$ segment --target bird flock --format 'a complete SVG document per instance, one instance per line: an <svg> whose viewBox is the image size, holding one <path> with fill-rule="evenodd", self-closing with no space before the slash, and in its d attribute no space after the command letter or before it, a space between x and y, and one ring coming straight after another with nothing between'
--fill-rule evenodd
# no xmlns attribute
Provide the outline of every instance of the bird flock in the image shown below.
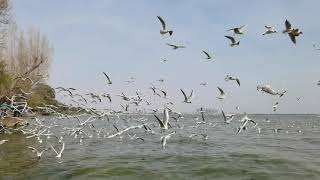
<svg viewBox="0 0 320 180"><path fill-rule="evenodd" d="M206 111L202 106L198 111L198 113L192 121L192 126L186 127L184 115L174 109L175 102L173 102L165 89L160 88L151 83L149 89L151 96L137 91L133 95L129 95L122 92L118 94L88 92L84 94L78 93L76 88L70 87L59 87L55 88L56 93L66 98L71 98L72 105L58 105L46 104L32 108L28 106L26 101L22 102L23 106L21 109L21 103L14 100L22 95L25 99L34 92L23 92L6 98L11 102L8 106L8 111L1 111L6 114L10 111L17 111L22 114L25 113L31 113L35 110L51 115L54 119L42 119L39 117L35 117L28 120L28 124L15 129L11 129L1 126L0 131L6 133L19 132L23 134L26 139L35 139L38 143L37 147L28 146L26 148L31 150L34 154L35 158L39 159L50 150L54 154L56 158L61 159L65 150L68 146L66 139L77 140L81 146L84 140L93 138L102 139L112 139L121 140L125 138L145 144L148 140L148 136L157 136L162 149L165 148L171 137L178 136L180 132L187 128L192 129L197 133L191 133L188 138L193 138L200 137L205 141L209 138L207 133L199 130L206 126L208 131L212 131L218 125L229 126L237 116L234 114L228 113L221 109L221 115L215 121L209 117ZM235 129L235 134L239 134L248 129L249 124L260 133L261 128L257 122L249 117L245 112L238 121L242 124ZM225 35L226 38L230 40L230 47L240 46L240 41L238 41L236 35L245 35L245 29L248 25L228 29L227 31L232 31L234 35ZM297 28L293 27L289 21L285 19L285 26L283 33L288 35L291 41L296 45L296 38L303 33ZM273 89L270 85L257 85L257 90L269 95L283 98L287 91L281 91ZM113 98L118 96L121 100L120 104L121 110L111 109L97 109L92 106L103 102L114 103ZM191 104L195 95L194 90L179 88L181 93L181 103ZM174 36L174 31L169 28L162 17L158 16L157 17L161 24L160 33L162 35ZM240 78L234 75L226 75L224 81L234 83L236 87L241 87ZM143 111L138 107L142 106L147 107L158 102L158 98L165 100L165 103L160 104L160 108L150 108L149 111ZM217 87L217 99L222 101L229 95L222 87ZM277 33L276 27L265 25L266 31L262 34L263 36ZM102 72L107 86L112 86L113 84L111 77L108 73ZM61 107L66 108L76 107L76 111L71 114L60 111ZM183 49L187 46L165 43L174 50ZM215 57L209 52L202 50L205 59L211 60ZM131 77L125 82L129 84L135 82L135 78ZM279 100L272 107L275 112L279 104ZM0 140L0 145L6 144L9 140ZM32 79L25 77L20 77L33 83ZM207 82L200 82L200 86L206 86ZM163 79L158 79L160 83L166 81ZM318 50L320 49L314 44L314 49ZM162 59L161 62L166 62L166 59ZM278 128L273 131L278 133ZM320 87L320 81L316 84ZM241 109L237 105L236 110ZM299 101L300 97L295 97ZM71 122L66 124L61 122ZM198 115L201 117L200 121Z"/></svg>

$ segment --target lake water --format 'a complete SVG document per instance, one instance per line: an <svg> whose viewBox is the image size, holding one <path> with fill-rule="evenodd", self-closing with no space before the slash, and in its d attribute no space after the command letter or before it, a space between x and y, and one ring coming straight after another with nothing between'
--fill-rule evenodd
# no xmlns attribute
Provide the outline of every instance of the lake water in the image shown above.
<svg viewBox="0 0 320 180"><path fill-rule="evenodd" d="M237 129L242 123L238 121L243 115L237 115L231 124L225 125L221 116L206 116L207 123L194 127L197 117L202 118L198 115L187 115L178 122L170 119L172 128L162 134L156 120L153 115L123 115L118 118L114 115L109 122L105 119L96 119L82 130L91 137L82 134L69 136L62 127L72 127L78 124L76 119L66 119L60 120L54 117L39 117L43 124L56 126L50 128L50 133L58 137L64 135L65 149L60 160L55 157L55 153L51 150L46 151L40 159L27 147L32 146L43 150L51 144L58 150L62 146L54 136L40 136L42 143L36 138L28 138L23 133L19 132L0 134L0 139L9 139L7 143L0 145L0 179L176 179L256 179L260 180L269 179L288 179L292 180L311 179L320 180L320 118L316 115L248 115L259 124L255 127L248 123L246 130L237 135ZM144 128L138 129L132 129L119 136L111 138L103 138L117 132L113 125L120 130L132 125L138 125L143 123L153 123L157 126L149 125L149 127L157 133L146 132ZM168 139L166 146L162 150L160 137L174 131L178 132ZM34 129L35 125L30 125L23 130ZM130 139L129 134L143 139ZM102 126L104 128L98 137L98 132ZM200 134L208 134L207 140ZM88 117L80 117L82 122ZM199 134L190 138L190 134ZM257 133L260 126L262 133ZM279 129L277 134L274 129ZM184 125L183 129L178 128Z"/></svg>

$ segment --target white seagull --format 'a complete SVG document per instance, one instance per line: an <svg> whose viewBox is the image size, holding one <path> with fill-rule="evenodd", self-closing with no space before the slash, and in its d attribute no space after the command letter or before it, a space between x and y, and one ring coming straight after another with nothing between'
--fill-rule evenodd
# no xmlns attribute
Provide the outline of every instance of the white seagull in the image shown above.
<svg viewBox="0 0 320 180"><path fill-rule="evenodd" d="M173 33L173 31L171 30L167 30L165 22L160 16L157 16L157 17L159 20L162 26L162 29L160 29L160 34L163 35L169 33L170 37Z"/></svg>
<svg viewBox="0 0 320 180"><path fill-rule="evenodd" d="M262 35L270 34L277 33L277 31L274 26L269 26L265 25L266 30L267 29Z"/></svg>
<svg viewBox="0 0 320 180"><path fill-rule="evenodd" d="M47 148L39 152L36 148L30 146L27 148L32 150L33 153L34 151L37 155L37 158L40 159L43 153L49 149L50 148Z"/></svg>
<svg viewBox="0 0 320 180"><path fill-rule="evenodd" d="M240 86L240 82L239 78L238 78L234 76L227 75L225 78L225 81L230 81L228 80L236 81L239 86Z"/></svg>
<svg viewBox="0 0 320 180"><path fill-rule="evenodd" d="M231 42L230 46L232 47L237 45L237 47L240 43L240 41L236 41L234 37L230 36L226 36L224 37L228 38Z"/></svg>
<svg viewBox="0 0 320 180"><path fill-rule="evenodd" d="M160 127L164 130L168 129L169 119L169 115L168 108L164 108L164 116L163 120L159 120L161 119L156 115L154 113L154 115L158 121L160 125Z"/></svg>
<svg viewBox="0 0 320 180"><path fill-rule="evenodd" d="M223 110L222 109L222 113L224 120L225 123L228 124L233 120L235 116L233 115L235 114L225 114Z"/></svg>
<svg viewBox="0 0 320 180"><path fill-rule="evenodd" d="M162 148L164 148L166 144L167 139L171 138L171 135L176 134L176 131L173 132L167 135L161 137L160 140L162 140Z"/></svg>
<svg viewBox="0 0 320 180"><path fill-rule="evenodd" d="M188 98L187 96L183 90L181 89L180 89L184 97L184 101L183 102L187 103L191 103L191 101L190 101L194 96L194 91L192 90Z"/></svg>
<svg viewBox="0 0 320 180"><path fill-rule="evenodd" d="M57 155L56 156L57 158L61 158L63 152L65 148L65 142L63 142L62 145L62 147L59 153L58 153L54 147L50 144L51 148Z"/></svg>

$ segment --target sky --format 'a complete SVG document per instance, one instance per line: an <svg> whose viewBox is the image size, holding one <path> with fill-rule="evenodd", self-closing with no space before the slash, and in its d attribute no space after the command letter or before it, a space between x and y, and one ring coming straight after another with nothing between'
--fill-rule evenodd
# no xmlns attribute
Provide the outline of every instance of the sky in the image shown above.
<svg viewBox="0 0 320 180"><path fill-rule="evenodd" d="M155 101L154 106L160 107L164 100L154 98L149 88L151 83L167 91L168 98L175 103L174 109L184 112L189 112L201 107L220 109L231 112L236 112L235 107L240 106L240 112L257 113L273 113L272 106L277 101L281 102L276 113L320 113L320 86L316 85L319 80L320 52L313 49L313 44L320 44L320 23L315 22L320 4L318 0L302 1L295 0L289 1L270 0L266 1L202 0L198 1L186 0L166 0L158 1L140 0L134 1L126 0L58 0L54 1L48 0L16 0L12 1L14 19L21 29L37 28L47 36L54 50L48 83L52 86L74 87L83 93L92 92L100 93L105 92L111 94L115 100L112 104L102 104L107 108L119 108L120 100L116 98L116 94L124 93L132 96L137 90ZM293 44L287 35L281 33L287 18L294 26L304 32L297 40L297 45ZM236 36L240 43L239 47L230 47L229 42L224 36L233 34L226 30L245 24L249 26L245 30L245 34ZM281 91L288 90L287 94L281 99L277 97L261 93L255 88L261 84L269 84L276 90ZM175 32L172 36L160 35L160 24L156 16L161 16L166 22L168 27ZM195 96L191 104L182 103L183 99L180 88L184 89L188 93L194 89ZM264 25L274 25L279 33L265 36L260 35L265 31ZM239 77L241 82L241 88L233 81L226 82L224 78L227 74ZM228 93L226 100L221 101L216 98L219 94L217 85ZM173 50L165 44L168 43L186 45L185 49ZM215 61L210 62L206 61L202 49L212 53ZM114 83L107 87L102 71L107 72ZM124 83L131 77L135 77L136 82L131 84ZM208 82L206 87L198 85L204 81ZM161 59L167 59L166 63L160 63ZM164 79L164 83L158 82L160 78ZM296 101L296 97L301 97L300 101Z"/></svg>

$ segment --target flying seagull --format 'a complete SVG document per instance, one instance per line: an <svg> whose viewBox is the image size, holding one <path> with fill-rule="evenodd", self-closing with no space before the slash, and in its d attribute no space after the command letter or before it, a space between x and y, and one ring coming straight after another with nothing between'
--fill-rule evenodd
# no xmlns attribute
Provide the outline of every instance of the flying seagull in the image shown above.
<svg viewBox="0 0 320 180"><path fill-rule="evenodd" d="M236 81L239 86L240 86L240 82L239 78L238 78L234 76L227 75L225 78L225 81L230 81L228 80Z"/></svg>
<svg viewBox="0 0 320 180"><path fill-rule="evenodd" d="M161 137L160 140L162 140L162 148L164 148L166 144L167 139L171 138L171 135L176 134L176 131L173 132L167 135Z"/></svg>
<svg viewBox="0 0 320 180"><path fill-rule="evenodd" d="M36 148L32 147L29 146L28 149L30 149L37 154L37 158L40 159L43 153L49 149L50 148L47 148L39 152Z"/></svg>
<svg viewBox="0 0 320 180"><path fill-rule="evenodd" d="M273 89L272 88L270 85L258 85L257 88L258 91L261 91L267 93L271 95L279 95L281 97L286 94L286 91L285 91L281 93L278 92Z"/></svg>
<svg viewBox="0 0 320 180"><path fill-rule="evenodd" d="M193 98L194 94L194 91L192 90L188 98L187 96L183 90L181 89L180 89L184 97L184 101L183 102L187 103L191 103L191 101L189 101Z"/></svg>
<svg viewBox="0 0 320 180"><path fill-rule="evenodd" d="M303 32L302 32L298 29L293 28L290 22L286 19L285 24L285 31L284 29L283 33L288 33L289 36L291 40L295 45L296 43L296 37L297 37L301 34L303 34Z"/></svg>
<svg viewBox="0 0 320 180"><path fill-rule="evenodd" d="M234 37L228 36L224 36L227 38L231 41L230 47L231 46L232 47L237 45L237 47L240 43L240 41L236 41Z"/></svg>
<svg viewBox="0 0 320 180"><path fill-rule="evenodd" d="M172 47L174 51L175 50L176 50L180 48L186 48L186 47L181 45L177 45L166 43L167 45Z"/></svg>
<svg viewBox="0 0 320 180"><path fill-rule="evenodd" d="M266 30L267 29L262 35L273 34L273 33L277 33L277 31L274 26L269 26L265 25Z"/></svg>
<svg viewBox="0 0 320 180"><path fill-rule="evenodd" d="M228 124L234 119L234 114L225 114L223 110L222 109L222 113L224 120L225 123Z"/></svg>
<svg viewBox="0 0 320 180"><path fill-rule="evenodd" d="M112 83L112 82L109 77L104 71L103 73L107 79L109 81L107 82L110 86Z"/></svg>
<svg viewBox="0 0 320 180"><path fill-rule="evenodd" d="M163 120L159 120L161 119L156 115L154 113L154 115L158 121L160 125L160 127L164 130L168 129L169 119L169 113L167 108L164 108L164 116Z"/></svg>
<svg viewBox="0 0 320 180"><path fill-rule="evenodd" d="M59 158L61 158L63 152L65 148L65 142L63 142L62 147L59 153L58 153L54 147L50 144L52 150L56 153L56 157Z"/></svg>
<svg viewBox="0 0 320 180"><path fill-rule="evenodd" d="M165 22L160 16L157 16L157 17L159 20L162 26L162 29L160 29L160 34L163 35L169 33L170 37L173 33L173 31L171 30L167 30Z"/></svg>
<svg viewBox="0 0 320 180"><path fill-rule="evenodd" d="M245 30L243 29L247 27L247 25L242 25L244 26L233 28L232 28L226 31L233 31L235 35L236 34L237 34L241 35L244 34L243 30Z"/></svg>

